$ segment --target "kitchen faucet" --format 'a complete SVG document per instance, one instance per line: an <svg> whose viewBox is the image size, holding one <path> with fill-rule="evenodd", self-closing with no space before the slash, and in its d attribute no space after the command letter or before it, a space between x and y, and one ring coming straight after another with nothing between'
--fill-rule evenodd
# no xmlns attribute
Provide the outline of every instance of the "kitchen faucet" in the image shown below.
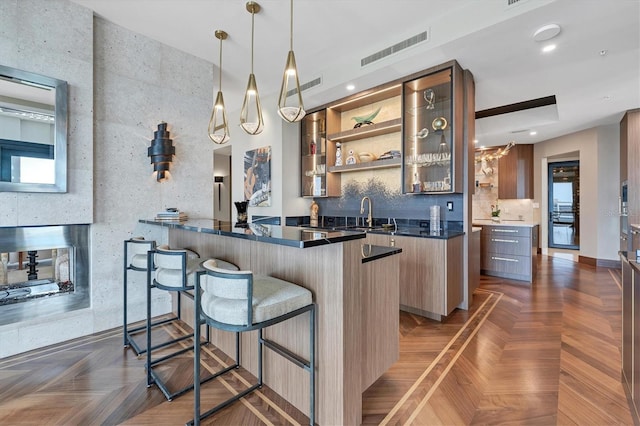
<svg viewBox="0 0 640 426"><path fill-rule="evenodd" d="M372 227L373 223L372 216L372 203L371 199L367 196L366 196L362 198L361 203L360 210L360 214L364 214L364 204L365 200L368 200L368 205L369 207L367 219L367 225L368 227Z"/></svg>

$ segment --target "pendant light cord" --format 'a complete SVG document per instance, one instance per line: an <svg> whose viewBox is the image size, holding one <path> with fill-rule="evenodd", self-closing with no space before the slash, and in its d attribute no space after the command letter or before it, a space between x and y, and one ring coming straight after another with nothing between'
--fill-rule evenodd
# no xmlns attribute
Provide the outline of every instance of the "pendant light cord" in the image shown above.
<svg viewBox="0 0 640 426"><path fill-rule="evenodd" d="M220 40L220 44L219 61L219 89L221 92L222 70L222 42L223 40L221 36Z"/></svg>
<svg viewBox="0 0 640 426"><path fill-rule="evenodd" d="M290 3L290 50L293 51L293 0L291 0Z"/></svg>
<svg viewBox="0 0 640 426"><path fill-rule="evenodd" d="M254 16L255 14L253 10L251 11L252 17L252 21L251 48L251 74L253 74L254 70Z"/></svg>

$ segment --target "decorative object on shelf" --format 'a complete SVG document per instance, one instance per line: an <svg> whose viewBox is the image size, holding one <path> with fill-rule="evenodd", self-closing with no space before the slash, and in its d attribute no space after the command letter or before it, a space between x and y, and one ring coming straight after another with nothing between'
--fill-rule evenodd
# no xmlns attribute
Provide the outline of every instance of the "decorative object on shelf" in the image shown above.
<svg viewBox="0 0 640 426"><path fill-rule="evenodd" d="M218 188L218 210L221 210L221 186L224 182L224 180L223 176L214 176L214 181L216 184Z"/></svg>
<svg viewBox="0 0 640 426"><path fill-rule="evenodd" d="M290 49L287 57L280 93L278 104L278 113L282 119L288 122L299 122L306 114L303 103L293 48L293 0L290 0ZM287 99L290 93L295 96L297 103L291 102L288 106Z"/></svg>
<svg viewBox="0 0 640 426"><path fill-rule="evenodd" d="M230 137L226 112L221 85L222 79L222 41L226 39L228 35L224 30L216 30L214 34L220 40L219 59L219 86L208 127L208 133L209 137L214 143L223 144L229 141Z"/></svg>
<svg viewBox="0 0 640 426"><path fill-rule="evenodd" d="M374 124L372 120L377 116L381 109L381 107L379 107L376 111L371 114L367 116L360 116L352 117L352 119L356 121L356 123L353 128L358 128L366 124L366 125L370 125Z"/></svg>
<svg viewBox="0 0 640 426"><path fill-rule="evenodd" d="M316 148L317 144L313 140L310 144L310 153L311 155L315 155L316 153Z"/></svg>
<svg viewBox="0 0 640 426"><path fill-rule="evenodd" d="M448 154L450 153L450 149L447 143L444 132L442 132L439 145L438 148L438 153L441 154Z"/></svg>
<svg viewBox="0 0 640 426"><path fill-rule="evenodd" d="M251 33L251 70L241 110L240 119L240 124L244 131L251 135L256 135L262 132L264 124L262 110L254 72L254 17L261 9L260 5L252 0L246 3L246 10L251 13L252 20Z"/></svg>
<svg viewBox="0 0 640 426"><path fill-rule="evenodd" d="M423 96L426 102L427 102L426 107L426 109L431 110L435 108L435 94L433 90L432 89L428 89L423 92Z"/></svg>
<svg viewBox="0 0 640 426"><path fill-rule="evenodd" d="M398 150L390 150L392 151L388 151L382 154L378 157L379 160L396 158L400 158L401 156L401 152Z"/></svg>
<svg viewBox="0 0 640 426"><path fill-rule="evenodd" d="M429 130L426 128L424 128L415 134L415 137L419 139L423 139L426 138L429 134Z"/></svg>
<svg viewBox="0 0 640 426"><path fill-rule="evenodd" d="M312 201L312 203L310 207L310 226L315 227L319 226L318 225L319 209L319 205L314 201Z"/></svg>
<svg viewBox="0 0 640 426"><path fill-rule="evenodd" d="M336 143L336 155L335 166L342 166L343 164L342 160L341 143Z"/></svg>
<svg viewBox="0 0 640 426"><path fill-rule="evenodd" d="M271 147L267 146L246 152L244 158L244 173L245 171L244 192L245 200L248 200L250 206L271 206Z"/></svg>
<svg viewBox="0 0 640 426"><path fill-rule="evenodd" d="M358 160L355 153L353 149L351 149L348 151L348 155L346 159L346 164L349 165L357 164L358 162Z"/></svg>
<svg viewBox="0 0 640 426"><path fill-rule="evenodd" d="M376 160L377 158L374 154L367 152L360 152L362 153L358 153L358 155L360 162L370 162Z"/></svg>
<svg viewBox="0 0 640 426"><path fill-rule="evenodd" d="M151 142L151 146L148 149L148 157L151 157L151 162L154 167L154 171L157 181L160 182L168 178L170 165L172 161L172 156L175 155L175 148L172 143L172 139L169 138L169 131L167 131L167 123L162 122L158 125L158 129L154 133L154 138Z"/></svg>
<svg viewBox="0 0 640 426"><path fill-rule="evenodd" d="M511 148L515 146L515 141L510 141L507 145L503 147L489 153L484 153L484 152L480 155L475 155L475 162L477 163L485 161L486 162L490 162L498 159L508 154Z"/></svg>
<svg viewBox="0 0 640 426"><path fill-rule="evenodd" d="M242 201L238 202L234 202L235 206L237 210L237 221L236 226L245 226L247 225L247 221L248 215L247 213L248 201Z"/></svg>
<svg viewBox="0 0 640 426"><path fill-rule="evenodd" d="M421 183L417 172L415 173L414 174L414 178L413 183L412 190L414 193L418 193L421 192Z"/></svg>
<svg viewBox="0 0 640 426"><path fill-rule="evenodd" d="M446 119L443 117L438 117L433 120L432 125L433 130L436 131L441 130L445 130L448 124Z"/></svg>

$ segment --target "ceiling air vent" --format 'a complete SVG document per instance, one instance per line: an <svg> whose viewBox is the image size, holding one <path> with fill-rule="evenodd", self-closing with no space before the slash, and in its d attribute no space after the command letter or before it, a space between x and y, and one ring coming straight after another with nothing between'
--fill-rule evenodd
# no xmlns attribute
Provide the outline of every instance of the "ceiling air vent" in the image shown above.
<svg viewBox="0 0 640 426"><path fill-rule="evenodd" d="M415 45L429 40L429 31L424 31L409 38L384 49L362 59L361 60L361 67L365 66L381 59Z"/></svg>
<svg viewBox="0 0 640 426"><path fill-rule="evenodd" d="M507 6L510 6L514 4L519 2L521 0L507 0Z"/></svg>
<svg viewBox="0 0 640 426"><path fill-rule="evenodd" d="M300 85L300 89L302 93L303 92L311 88L319 85L322 84L322 77L317 77L315 79ZM297 93L297 89L296 88L289 90L287 93L287 97L291 96Z"/></svg>

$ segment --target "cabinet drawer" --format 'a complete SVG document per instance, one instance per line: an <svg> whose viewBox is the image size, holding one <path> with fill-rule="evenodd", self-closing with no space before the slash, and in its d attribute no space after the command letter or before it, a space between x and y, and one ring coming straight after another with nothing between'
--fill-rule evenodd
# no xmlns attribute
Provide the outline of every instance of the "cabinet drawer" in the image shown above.
<svg viewBox="0 0 640 426"><path fill-rule="evenodd" d="M523 237L507 235L485 235L486 241L484 247L484 251L487 253L497 253L514 255L527 256L531 256L531 239L527 237Z"/></svg>
<svg viewBox="0 0 640 426"><path fill-rule="evenodd" d="M509 226L483 226L482 231L483 237L494 236L509 236L509 237L513 236L530 237L531 233L531 228L527 227Z"/></svg>
<svg viewBox="0 0 640 426"><path fill-rule="evenodd" d="M532 270L532 260L531 256L522 256L494 253L487 253L483 259L482 270L491 271L502 274L508 277L516 275L530 277Z"/></svg>

